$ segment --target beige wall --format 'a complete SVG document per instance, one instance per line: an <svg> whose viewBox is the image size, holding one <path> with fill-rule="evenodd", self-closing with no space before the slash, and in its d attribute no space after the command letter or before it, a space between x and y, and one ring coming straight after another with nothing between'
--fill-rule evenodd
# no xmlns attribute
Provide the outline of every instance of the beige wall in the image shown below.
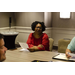
<svg viewBox="0 0 75 75"><path fill-rule="evenodd" d="M44 22L46 27L51 27L53 25L51 24L52 18L52 13L50 12L44 12Z"/></svg>
<svg viewBox="0 0 75 75"><path fill-rule="evenodd" d="M37 21L41 21L45 22L46 27L51 27L64 28L75 28L75 12L71 12L71 18L69 19L60 19L60 12L0 12L0 27L8 27L9 25L9 17L12 17L12 21L11 25L13 26L17 25L15 26L21 26L30 27L32 23L32 22Z"/></svg>
<svg viewBox="0 0 75 75"><path fill-rule="evenodd" d="M40 21L44 22L44 12L15 12L16 25L17 26L21 26L30 27L32 23L32 22L36 21Z"/></svg>
<svg viewBox="0 0 75 75"><path fill-rule="evenodd" d="M60 13L58 12L52 12L52 27L65 28L75 28L75 12L71 12L71 18L69 19L60 19Z"/></svg>
<svg viewBox="0 0 75 75"><path fill-rule="evenodd" d="M12 21L11 25L14 26L15 24L14 13L12 12L0 12L0 27L8 27L9 25L9 17L12 17Z"/></svg>
<svg viewBox="0 0 75 75"><path fill-rule="evenodd" d="M9 25L9 17L12 17L12 21L11 26L19 26L30 27L32 23L32 22L36 21L40 21L45 23L46 27L51 27L51 22L52 16L51 18L52 13L50 12L0 12L0 27L8 27Z"/></svg>

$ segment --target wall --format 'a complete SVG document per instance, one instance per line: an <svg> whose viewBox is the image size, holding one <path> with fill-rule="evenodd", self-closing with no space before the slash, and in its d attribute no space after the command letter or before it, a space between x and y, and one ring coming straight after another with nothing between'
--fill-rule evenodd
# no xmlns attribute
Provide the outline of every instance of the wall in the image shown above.
<svg viewBox="0 0 75 75"><path fill-rule="evenodd" d="M53 12L52 15L52 37L54 40L54 46L58 46L58 40L60 39L69 38L67 39L72 39L75 35L75 12L71 12L71 18L69 19L60 19L60 13L58 12Z"/></svg>
<svg viewBox="0 0 75 75"><path fill-rule="evenodd" d="M14 13L12 12L0 12L0 27L9 27L9 17L12 17L12 21L11 26L15 26L15 24Z"/></svg>
<svg viewBox="0 0 75 75"><path fill-rule="evenodd" d="M44 12L15 12L16 25L17 26L32 27L31 26L32 22L36 21L40 21L44 22Z"/></svg>
<svg viewBox="0 0 75 75"><path fill-rule="evenodd" d="M46 26L47 27L51 27L52 26L51 22L52 24L51 20L52 22L52 13L50 12L44 12L44 22Z"/></svg>
<svg viewBox="0 0 75 75"><path fill-rule="evenodd" d="M69 19L60 19L60 12L52 12L52 27L63 28L75 28L75 12L71 12L71 18Z"/></svg>
<svg viewBox="0 0 75 75"><path fill-rule="evenodd" d="M46 22L46 26L47 27L45 33L47 33L49 37L51 37L51 28L50 28L50 25L51 25L51 16L50 15L51 15L51 13L47 13L45 14L44 12L15 12L13 13L12 12L11 13L9 12L9 13L2 13L2 15L3 15L2 18L4 18L5 19L4 22L6 21L7 22L5 27L0 28L0 32L3 31L5 32L5 31L9 31L9 27L8 26L9 26L8 19L10 15L13 17L12 20L14 21L12 22L12 28L11 28L11 31L16 31L19 32L18 36L16 37L15 42L17 43L17 42L26 42L30 33L34 31L31 30L31 23L35 21L41 21L44 22L46 16L46 19L48 19L45 21ZM3 17L3 16L5 16ZM48 20L48 21L47 21ZM49 20L50 20L50 21ZM15 25L15 26L14 26Z"/></svg>

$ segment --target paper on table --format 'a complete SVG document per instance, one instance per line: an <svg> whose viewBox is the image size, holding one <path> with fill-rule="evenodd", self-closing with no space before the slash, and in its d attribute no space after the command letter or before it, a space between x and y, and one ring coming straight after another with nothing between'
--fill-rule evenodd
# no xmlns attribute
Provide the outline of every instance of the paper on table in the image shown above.
<svg viewBox="0 0 75 75"><path fill-rule="evenodd" d="M70 60L71 60L75 61L75 56L74 58L75 54L74 56L69 58L70 59L67 58L65 53L61 53L54 57L54 58L59 59Z"/></svg>
<svg viewBox="0 0 75 75"><path fill-rule="evenodd" d="M64 53L60 53L59 55L55 56L55 58L64 59L68 60L68 59Z"/></svg>
<svg viewBox="0 0 75 75"><path fill-rule="evenodd" d="M73 53L68 53L71 57L70 56L70 60L75 60L75 54Z"/></svg>
<svg viewBox="0 0 75 75"><path fill-rule="evenodd" d="M73 53L68 53L71 57L75 57L75 54Z"/></svg>
<svg viewBox="0 0 75 75"><path fill-rule="evenodd" d="M22 49L19 51L28 51L29 53L29 50L27 49Z"/></svg>
<svg viewBox="0 0 75 75"><path fill-rule="evenodd" d="M19 43L22 49L19 51L30 51L26 48L28 48L28 45L26 43L20 42Z"/></svg>

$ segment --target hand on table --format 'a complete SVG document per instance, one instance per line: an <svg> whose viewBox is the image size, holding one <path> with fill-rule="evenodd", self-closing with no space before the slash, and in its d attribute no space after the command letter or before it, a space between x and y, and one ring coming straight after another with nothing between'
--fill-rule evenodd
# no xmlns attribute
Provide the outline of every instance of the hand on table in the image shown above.
<svg viewBox="0 0 75 75"><path fill-rule="evenodd" d="M67 48L65 53L67 58L68 58L72 57L67 53L71 53L72 52L68 49Z"/></svg>
<svg viewBox="0 0 75 75"><path fill-rule="evenodd" d="M27 49L31 52L33 52L39 49L38 48L37 46L33 46L33 47Z"/></svg>
<svg viewBox="0 0 75 75"><path fill-rule="evenodd" d="M41 44L39 44L38 47L43 48L43 45Z"/></svg>
<svg viewBox="0 0 75 75"><path fill-rule="evenodd" d="M43 48L43 45L41 44L37 45L39 46L34 46L30 48L27 49L31 52L38 51L39 50L38 47Z"/></svg>

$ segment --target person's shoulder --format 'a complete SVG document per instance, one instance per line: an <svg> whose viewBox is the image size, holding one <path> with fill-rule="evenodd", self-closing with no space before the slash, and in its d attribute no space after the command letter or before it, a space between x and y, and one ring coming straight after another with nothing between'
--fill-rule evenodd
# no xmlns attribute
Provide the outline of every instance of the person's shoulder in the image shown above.
<svg viewBox="0 0 75 75"><path fill-rule="evenodd" d="M30 33L31 36L33 33Z"/></svg>
<svg viewBox="0 0 75 75"><path fill-rule="evenodd" d="M29 36L32 37L33 33L30 33Z"/></svg>
<svg viewBox="0 0 75 75"><path fill-rule="evenodd" d="M75 35L73 38L75 39Z"/></svg>
<svg viewBox="0 0 75 75"><path fill-rule="evenodd" d="M72 40L75 40L75 37L73 37Z"/></svg>
<svg viewBox="0 0 75 75"><path fill-rule="evenodd" d="M43 33L44 36L49 36L45 33Z"/></svg>
<svg viewBox="0 0 75 75"><path fill-rule="evenodd" d="M43 37L47 37L48 39L48 35L45 33L43 33Z"/></svg>

